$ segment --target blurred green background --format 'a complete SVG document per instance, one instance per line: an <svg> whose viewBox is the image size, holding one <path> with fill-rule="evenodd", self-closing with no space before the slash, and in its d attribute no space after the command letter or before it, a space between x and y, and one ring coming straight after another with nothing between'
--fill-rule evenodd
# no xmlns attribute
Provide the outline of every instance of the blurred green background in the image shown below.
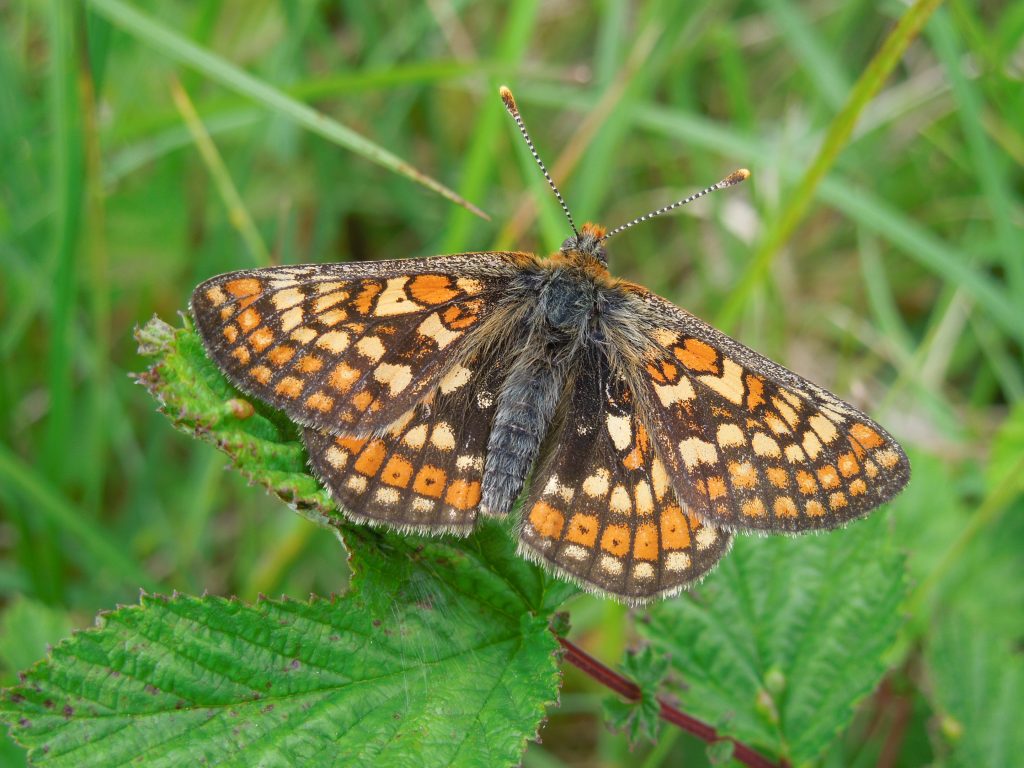
<svg viewBox="0 0 1024 768"><path fill-rule="evenodd" d="M485 3L462 0L379 3L228 1L140 3L14 0L0 4L0 603L0 666L5 684L72 628L89 626L96 611L136 600L139 588L240 595L329 593L345 589L345 565L335 539L228 472L221 454L175 431L129 374L143 368L131 331L155 313L173 322L197 282L220 271L272 263L377 259L496 248L551 251L568 229L496 94L507 83L577 219L616 225L748 166L750 182L632 230L610 243L611 270L651 288L872 413L905 444L915 470L910 487L885 513L909 563L908 630L883 683L824 761L830 765L917 765L998 756L1024 698L1024 482L1024 247L1022 237L1024 174L1024 4L951 2L939 7L868 104L846 113L858 122L848 138L835 122L907 5L900 3L770 0ZM704 763L703 746L686 735L632 751L601 723L600 690L569 672L561 703L526 756L527 766ZM301 124L300 104L309 105L404 159L492 214L490 223ZM625 608L584 596L571 607L575 636L595 655L614 664L632 638ZM831 134L837 159L819 185L805 175ZM5 742L0 764L20 763L20 750Z"/></svg>

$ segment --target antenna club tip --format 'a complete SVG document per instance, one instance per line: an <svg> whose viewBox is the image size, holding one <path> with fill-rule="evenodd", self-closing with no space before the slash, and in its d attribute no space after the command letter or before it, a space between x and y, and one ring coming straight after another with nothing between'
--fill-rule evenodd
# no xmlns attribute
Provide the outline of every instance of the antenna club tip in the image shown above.
<svg viewBox="0 0 1024 768"><path fill-rule="evenodd" d="M517 106L511 91L507 86L503 85L499 87L499 94L508 111L514 114L518 111Z"/></svg>
<svg viewBox="0 0 1024 768"><path fill-rule="evenodd" d="M741 183L749 178L751 173L747 168L742 168L735 171L725 178L722 183L723 186L729 186Z"/></svg>

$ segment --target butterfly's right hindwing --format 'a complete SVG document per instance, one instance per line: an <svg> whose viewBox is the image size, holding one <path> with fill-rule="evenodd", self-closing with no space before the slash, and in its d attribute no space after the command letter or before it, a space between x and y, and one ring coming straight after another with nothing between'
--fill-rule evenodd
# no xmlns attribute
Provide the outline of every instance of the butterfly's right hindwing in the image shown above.
<svg viewBox="0 0 1024 768"><path fill-rule="evenodd" d="M486 449L493 422L497 395L507 374L509 354L507 337L491 339L490 345L451 369L441 378L435 391L382 434L361 438L337 436L309 427L303 433L312 468L345 513L355 521L389 525L396 528L431 533L444 531L465 535L472 531L481 498Z"/></svg>

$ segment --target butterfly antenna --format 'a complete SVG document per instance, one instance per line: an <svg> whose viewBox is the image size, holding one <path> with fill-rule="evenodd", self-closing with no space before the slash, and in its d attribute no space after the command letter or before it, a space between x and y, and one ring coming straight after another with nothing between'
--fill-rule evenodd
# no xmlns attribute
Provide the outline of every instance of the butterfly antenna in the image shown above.
<svg viewBox="0 0 1024 768"><path fill-rule="evenodd" d="M603 239L605 240L633 226L678 208L707 195L714 191L736 185L747 179L750 175L750 171L746 169L738 169L719 182L687 197L671 204L648 213L613 229L606 234Z"/></svg>
<svg viewBox="0 0 1024 768"><path fill-rule="evenodd" d="M501 86L499 92L506 108L515 121L533 157L559 202L575 235L580 236L568 207L540 157L530 136L518 109L512 93L506 86Z"/></svg>

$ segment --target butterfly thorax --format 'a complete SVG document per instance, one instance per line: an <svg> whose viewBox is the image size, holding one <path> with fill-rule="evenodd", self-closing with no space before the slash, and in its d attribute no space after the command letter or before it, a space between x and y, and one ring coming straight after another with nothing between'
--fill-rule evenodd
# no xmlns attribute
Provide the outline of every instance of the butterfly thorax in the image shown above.
<svg viewBox="0 0 1024 768"><path fill-rule="evenodd" d="M507 513L520 492L532 466L536 460L569 385L581 374L580 362L590 350L605 354L607 312L622 300L622 293L602 263L597 260L596 239L589 250L563 249L527 272L521 284L509 286L512 293L531 294L513 299L521 306L529 306L533 309L520 320L520 327L505 330L522 340L516 347L509 371L495 404L493 427L489 439L482 491L482 510L488 514L501 515ZM586 227L581 238L592 234Z"/></svg>

